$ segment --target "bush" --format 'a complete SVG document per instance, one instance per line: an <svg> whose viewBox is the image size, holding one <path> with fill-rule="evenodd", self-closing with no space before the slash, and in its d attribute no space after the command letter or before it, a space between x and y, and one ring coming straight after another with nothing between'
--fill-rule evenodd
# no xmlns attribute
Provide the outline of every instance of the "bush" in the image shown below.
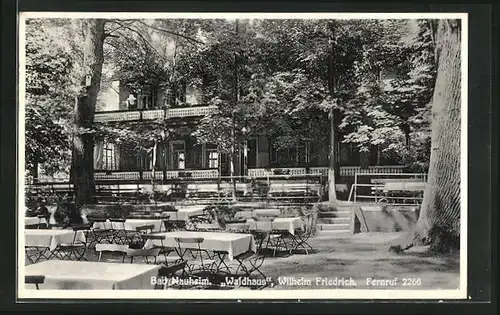
<svg viewBox="0 0 500 315"><path fill-rule="evenodd" d="M64 227L68 227L74 224L82 224L83 220L80 212L77 208L74 202L70 199L64 198L66 199L61 199L58 203L56 210L54 214L54 219L56 223L61 225Z"/></svg>

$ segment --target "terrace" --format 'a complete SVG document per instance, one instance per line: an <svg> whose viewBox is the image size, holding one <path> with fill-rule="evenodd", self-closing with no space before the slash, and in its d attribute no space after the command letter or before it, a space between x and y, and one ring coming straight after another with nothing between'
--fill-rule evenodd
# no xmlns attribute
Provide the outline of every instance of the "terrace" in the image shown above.
<svg viewBox="0 0 500 315"><path fill-rule="evenodd" d="M121 110L102 112L98 112L95 114L94 121L99 123L108 122L133 121L163 120L175 118L194 117L199 117L209 115L217 110L217 106L191 106L191 107L160 109L150 109L128 110Z"/></svg>

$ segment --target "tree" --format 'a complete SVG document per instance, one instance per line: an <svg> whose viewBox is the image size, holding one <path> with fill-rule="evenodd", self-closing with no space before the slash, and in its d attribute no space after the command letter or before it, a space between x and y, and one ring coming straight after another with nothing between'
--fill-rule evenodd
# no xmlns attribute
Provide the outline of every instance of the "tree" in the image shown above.
<svg viewBox="0 0 500 315"><path fill-rule="evenodd" d="M27 19L26 24L26 87L25 110L25 128L26 136L25 153L26 168L34 179L38 178L39 168L43 174L51 176L60 171L64 171L70 160L70 150L69 123L72 109L70 105L75 84L73 73L77 63L75 59L75 50L68 40L70 31L64 21L51 20Z"/></svg>
<svg viewBox="0 0 500 315"><path fill-rule="evenodd" d="M106 20L98 19L83 20L84 39L85 38L83 50L84 54L83 67L83 76L81 79L81 89L76 101L74 115L74 123L75 131L73 135L73 145L71 169L71 178L76 194L75 201L78 208L83 205L92 202L93 193L95 191L93 154L94 150L94 137L92 129L98 93L100 89L102 69L104 58L103 45L105 37L105 26Z"/></svg>
<svg viewBox="0 0 500 315"><path fill-rule="evenodd" d="M460 20L441 20L431 22L434 27L434 35L436 47L437 75L432 102L432 119L431 150L428 179L418 221L412 234L401 244L391 248L397 250L407 249L415 245L431 245L431 250L446 251L459 248L460 232L460 195L460 174L461 156L460 152L461 116L461 55L461 27Z"/></svg>

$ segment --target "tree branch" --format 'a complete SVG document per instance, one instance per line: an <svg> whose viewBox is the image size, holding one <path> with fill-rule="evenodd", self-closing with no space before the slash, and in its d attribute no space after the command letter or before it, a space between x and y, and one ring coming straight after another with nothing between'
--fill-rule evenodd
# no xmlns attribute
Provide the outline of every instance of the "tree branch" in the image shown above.
<svg viewBox="0 0 500 315"><path fill-rule="evenodd" d="M139 20L137 22L150 28L158 31L163 32L180 37L192 42L194 42L200 44L205 45L205 43L194 38L184 35L168 30L153 26Z"/></svg>
<svg viewBox="0 0 500 315"><path fill-rule="evenodd" d="M143 41L146 44L160 57L165 61L167 61L167 60L163 55L159 53L153 45L137 30L126 25L124 25L116 21L113 22L123 26L123 28L127 29L133 32L139 36ZM125 35L124 37L126 37ZM122 35L123 37L123 34Z"/></svg>

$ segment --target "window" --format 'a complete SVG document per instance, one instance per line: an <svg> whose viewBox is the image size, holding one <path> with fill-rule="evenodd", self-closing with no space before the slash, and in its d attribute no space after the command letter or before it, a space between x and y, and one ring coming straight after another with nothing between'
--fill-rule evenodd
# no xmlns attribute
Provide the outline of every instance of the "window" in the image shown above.
<svg viewBox="0 0 500 315"><path fill-rule="evenodd" d="M186 157L185 142L182 140L178 141L173 141L171 142L172 162L174 169L179 170L184 170L186 167Z"/></svg>
<svg viewBox="0 0 500 315"><path fill-rule="evenodd" d="M109 143L105 143L103 149L103 163L102 168L105 170L116 170L116 164L115 147L114 145Z"/></svg>
<svg viewBox="0 0 500 315"><path fill-rule="evenodd" d="M147 151L143 150L140 151L136 153L138 154L136 155L137 159L137 165L138 169L143 170L147 170L151 169L151 160L150 156Z"/></svg>
<svg viewBox="0 0 500 315"><path fill-rule="evenodd" d="M153 98L151 94L139 94L138 97L138 108L140 109L144 109L153 108Z"/></svg>
<svg viewBox="0 0 500 315"><path fill-rule="evenodd" d="M174 158L175 168L178 170L184 170L185 168L185 151L174 151Z"/></svg>
<svg viewBox="0 0 500 315"><path fill-rule="evenodd" d="M215 150L207 150L208 156L208 167L212 169L217 168L218 168L219 163L218 162L218 152Z"/></svg>
<svg viewBox="0 0 500 315"><path fill-rule="evenodd" d="M174 106L178 105L182 103L186 102L186 84L182 84L178 87L173 87L167 90L166 95L166 99L167 105Z"/></svg>
<svg viewBox="0 0 500 315"><path fill-rule="evenodd" d="M275 164L279 164L282 166L297 166L301 164L309 164L311 161L311 145L309 141L306 141L299 145L294 147L284 148L279 150L273 147L271 149L271 163Z"/></svg>

